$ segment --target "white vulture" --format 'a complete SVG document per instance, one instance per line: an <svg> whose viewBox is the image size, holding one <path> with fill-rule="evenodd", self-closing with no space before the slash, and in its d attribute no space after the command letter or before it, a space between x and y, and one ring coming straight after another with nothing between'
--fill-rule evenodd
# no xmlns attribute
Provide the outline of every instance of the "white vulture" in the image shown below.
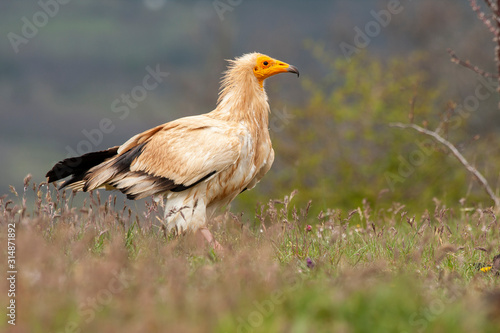
<svg viewBox="0 0 500 333"><path fill-rule="evenodd" d="M166 197L165 222L169 230L173 229L178 233L200 230L209 243L216 248L220 247L207 228L207 221L219 208L229 204L238 194L255 186L270 169L274 159L274 154L268 129L270 109L267 95L264 89L264 80L273 75L287 72L299 75L298 68L260 53L250 53L229 61L229 66L223 77L216 108L209 113L181 118L158 126L134 136L120 146L116 146L103 151L93 152L60 161L46 174L49 183L69 177L59 188L88 191L100 188L119 190L132 200L152 196Z"/></svg>

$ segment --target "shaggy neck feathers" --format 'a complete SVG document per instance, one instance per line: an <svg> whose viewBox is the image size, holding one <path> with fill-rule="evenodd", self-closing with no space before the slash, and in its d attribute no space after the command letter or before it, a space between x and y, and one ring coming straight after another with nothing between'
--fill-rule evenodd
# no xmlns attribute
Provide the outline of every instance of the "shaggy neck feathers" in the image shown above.
<svg viewBox="0 0 500 333"><path fill-rule="evenodd" d="M259 53L251 53L230 61L228 69L225 73L221 83L221 87L218 100L217 107L211 114L214 118L223 120L239 122L243 121L262 128L267 128L270 109L267 100L267 95L263 87L252 72Z"/></svg>

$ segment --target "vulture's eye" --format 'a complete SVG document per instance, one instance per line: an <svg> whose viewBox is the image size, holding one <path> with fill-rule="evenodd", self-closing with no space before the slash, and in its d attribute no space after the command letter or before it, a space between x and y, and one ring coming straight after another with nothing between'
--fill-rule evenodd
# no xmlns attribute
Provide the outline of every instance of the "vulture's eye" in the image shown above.
<svg viewBox="0 0 500 333"><path fill-rule="evenodd" d="M267 66L268 65L268 61L265 61L264 60L263 65Z"/></svg>

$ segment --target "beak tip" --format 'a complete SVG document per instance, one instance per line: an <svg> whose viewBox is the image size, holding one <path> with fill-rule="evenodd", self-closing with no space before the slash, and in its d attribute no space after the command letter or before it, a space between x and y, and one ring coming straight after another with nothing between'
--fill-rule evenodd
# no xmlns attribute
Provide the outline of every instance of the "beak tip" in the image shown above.
<svg viewBox="0 0 500 333"><path fill-rule="evenodd" d="M298 74L300 74L298 69L294 66L290 65L287 70L288 70L288 72L292 73L297 74L297 77L301 76Z"/></svg>

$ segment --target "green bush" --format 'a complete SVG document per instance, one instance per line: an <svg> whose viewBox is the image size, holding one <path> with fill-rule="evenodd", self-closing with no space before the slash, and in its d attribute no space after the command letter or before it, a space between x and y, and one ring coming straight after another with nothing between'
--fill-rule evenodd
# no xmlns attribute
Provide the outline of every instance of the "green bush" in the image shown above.
<svg viewBox="0 0 500 333"><path fill-rule="evenodd" d="M364 198L375 205L390 206L394 201L404 202L407 207L429 208L434 206L432 198L437 197L446 204L457 205L462 198L483 200L486 206L492 205L490 200L477 185L470 192L471 177L455 158L429 138L411 130L404 130L388 126L393 122L409 123L411 112L413 123L435 130L453 103L445 102L440 84L428 82L423 66L426 57L419 53L407 58L393 58L383 61L372 58L366 53L349 59L337 58L324 51L320 45L310 43L314 58L324 64L324 77L320 80L305 75L302 79L304 94L309 94L308 102L304 105L287 111L295 117L280 130L272 132L276 158L273 168L256 189L240 196L239 209L253 209L256 201L265 202L271 197L280 197L296 188L299 192L297 199L301 205L312 199L314 213L330 207L351 208L359 206ZM450 133L454 135L453 140L465 140L464 121L459 128ZM478 142L473 150L489 144Z"/></svg>

